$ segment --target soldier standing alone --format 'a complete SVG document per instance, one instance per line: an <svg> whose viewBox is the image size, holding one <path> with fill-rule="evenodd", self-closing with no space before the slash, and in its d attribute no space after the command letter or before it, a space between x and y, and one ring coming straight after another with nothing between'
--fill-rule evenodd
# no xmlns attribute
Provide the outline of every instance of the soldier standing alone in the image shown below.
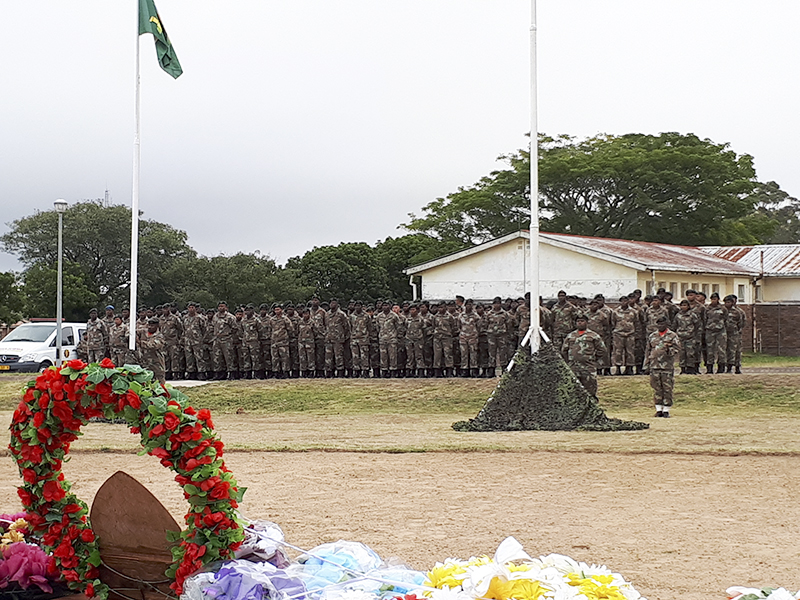
<svg viewBox="0 0 800 600"><path fill-rule="evenodd" d="M663 318L657 322L657 330L648 336L647 355L645 366L650 371L650 383L654 393L654 402L656 410L655 417L669 418L671 408L673 404L674 370L675 357L680 353L681 344L678 336L675 332L668 330L668 318Z"/></svg>
<svg viewBox="0 0 800 600"><path fill-rule="evenodd" d="M577 318L577 329L566 336L563 342L561 351L575 375L587 392L596 397L597 393L597 380L596 376L597 366L606 354L606 348L601 336L588 328L588 322L585 314Z"/></svg>

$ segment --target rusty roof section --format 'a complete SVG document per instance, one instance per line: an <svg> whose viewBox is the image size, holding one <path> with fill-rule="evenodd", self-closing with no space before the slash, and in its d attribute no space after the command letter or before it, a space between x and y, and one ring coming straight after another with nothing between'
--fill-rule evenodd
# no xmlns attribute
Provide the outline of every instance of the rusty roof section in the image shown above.
<svg viewBox="0 0 800 600"><path fill-rule="evenodd" d="M540 236L543 241L571 247L578 251L583 250L600 258L617 262L622 261L632 265L638 265L639 270L673 271L714 274L743 277L751 277L758 274L757 270L749 266L721 257L716 256L697 247L596 237L547 233L542 232Z"/></svg>
<svg viewBox="0 0 800 600"><path fill-rule="evenodd" d="M769 276L782 277L800 277L800 244L777 244L775 245L738 246L730 246L722 247L718 246L702 247L704 251L714 256L735 262Z"/></svg>

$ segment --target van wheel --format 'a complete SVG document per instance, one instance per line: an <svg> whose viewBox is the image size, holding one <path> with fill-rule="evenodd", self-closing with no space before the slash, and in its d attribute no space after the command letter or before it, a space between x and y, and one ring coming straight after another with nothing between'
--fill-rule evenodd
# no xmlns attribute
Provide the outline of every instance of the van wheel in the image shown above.
<svg viewBox="0 0 800 600"><path fill-rule="evenodd" d="M39 373L43 372L53 365L50 361L43 361L43 362L39 364L38 371Z"/></svg>

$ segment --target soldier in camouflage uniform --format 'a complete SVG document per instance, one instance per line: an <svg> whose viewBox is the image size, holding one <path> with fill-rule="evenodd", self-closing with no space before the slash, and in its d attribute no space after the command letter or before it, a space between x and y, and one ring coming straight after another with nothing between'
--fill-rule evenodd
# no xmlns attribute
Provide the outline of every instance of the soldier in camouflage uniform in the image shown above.
<svg viewBox="0 0 800 600"><path fill-rule="evenodd" d="M285 312L285 316L291 321L293 326L289 343L290 365L292 377L299 377L300 372L298 340L297 333L299 322L301 319L300 315L296 312L293 304L290 303L286 305Z"/></svg>
<svg viewBox="0 0 800 600"><path fill-rule="evenodd" d="M540 295L539 302L540 328L543 330L548 339L552 341L554 336L553 329L553 316L551 310L544 305L543 299Z"/></svg>
<svg viewBox="0 0 800 600"><path fill-rule="evenodd" d="M344 345L348 340L350 333L350 323L347 315L339 309L338 301L335 299L330 300L330 310L328 314L328 323L325 340L326 344L325 366L326 370L326 375L330 377L345 377L345 366Z"/></svg>
<svg viewBox="0 0 800 600"><path fill-rule="evenodd" d="M128 362L129 330L129 326L123 322L121 316L115 316L113 324L109 332L110 357L116 366L122 366Z"/></svg>
<svg viewBox="0 0 800 600"><path fill-rule="evenodd" d="M447 377L454 364L452 352L453 337L457 327L452 316L447 311L446 304L443 302L438 305L436 313L432 317L433 326L434 370L437 377Z"/></svg>
<svg viewBox="0 0 800 600"><path fill-rule="evenodd" d="M107 305L105 308L105 314L102 319L105 324L107 329L109 333L109 356L107 357L114 359L111 355L110 338L111 329L115 324L115 316L114 309L113 305Z"/></svg>
<svg viewBox="0 0 800 600"><path fill-rule="evenodd" d="M311 317L311 312L309 308L303 309L301 318L296 325L297 331L298 355L299 367L302 377L311 378L315 376L316 367L315 340L316 339L315 322Z"/></svg>
<svg viewBox="0 0 800 600"><path fill-rule="evenodd" d="M390 302L384 302L382 306L382 312L376 315L375 319L378 330L379 342L381 375L384 377L397 377L399 372L398 369L398 355L397 351L398 337L401 324L399 316L391 310L392 307Z"/></svg>
<svg viewBox="0 0 800 600"><path fill-rule="evenodd" d="M707 374L714 373L714 363L718 365L717 373L724 373L727 359L727 343L726 322L728 318L728 310L719 301L719 294L715 292L711 294L710 304L706 309L705 336L707 352Z"/></svg>
<svg viewBox="0 0 800 600"><path fill-rule="evenodd" d="M485 317L487 326L487 336L489 355L489 370L493 365L495 368L494 376L500 376L508 361L507 355L509 324L509 318L508 314L502 307L502 303L501 298L497 297L493 300L492 309L486 313Z"/></svg>
<svg viewBox="0 0 800 600"><path fill-rule="evenodd" d="M373 377L380 377L380 350L379 333L376 318L379 311L377 307L382 305L379 301L376 306L369 305L366 311L370 319L369 353L370 363L372 370Z"/></svg>
<svg viewBox="0 0 800 600"><path fill-rule="evenodd" d="M689 300L685 299L680 302L679 311L676 315L674 321L675 331L681 343L681 350L679 356L679 362L681 369L681 374L695 374L696 362L696 342L697 332L699 325L699 317L696 312L692 312Z"/></svg>
<svg viewBox="0 0 800 600"><path fill-rule="evenodd" d="M411 305L409 309L409 315L405 321L406 369L406 376L411 377L424 377L425 365L423 353L424 343L424 331L425 323L419 315L417 305Z"/></svg>
<svg viewBox="0 0 800 600"><path fill-rule="evenodd" d="M213 379L215 376L213 354L214 329L213 322L216 312L211 307L205 312L206 322L206 329L203 341L203 359L207 368L207 379Z"/></svg>
<svg viewBox="0 0 800 600"><path fill-rule="evenodd" d="M244 379L259 378L262 367L261 360L260 329L260 323L258 318L255 314L255 308L253 304L248 304L245 309L244 316L241 322L242 338L242 362L241 367L243 371Z"/></svg>
<svg viewBox="0 0 800 600"><path fill-rule="evenodd" d="M597 397L597 383L596 372L598 363L605 355L607 351L601 336L588 328L588 322L585 315L581 315L576 319L577 326L576 330L567 335L562 344L561 349L562 354L578 380L591 395Z"/></svg>
<svg viewBox="0 0 800 600"><path fill-rule="evenodd" d="M316 333L315 346L317 377L324 377L326 346L326 341L325 341L328 324L328 313L320 305L320 300L315 296L311 301L311 317L316 326L315 331Z"/></svg>
<svg viewBox="0 0 800 600"><path fill-rule="evenodd" d="M432 316L428 304L424 302L419 306L419 314L423 324L423 357L425 368L424 377L431 377L433 373L433 333L434 329Z"/></svg>
<svg viewBox="0 0 800 600"><path fill-rule="evenodd" d="M475 311L479 318L478 325L478 361L481 372L481 377L489 377L494 375L494 367L490 367L489 360L488 337L488 328L486 316L486 308L481 302L475 306Z"/></svg>
<svg viewBox="0 0 800 600"><path fill-rule="evenodd" d="M240 307L235 310L235 324L233 340L234 355L235 365L234 378L239 380L242 376L243 366L243 327L244 309Z"/></svg>
<svg viewBox="0 0 800 600"><path fill-rule="evenodd" d="M611 312L605 308L602 302L597 298L590 302L588 311L586 314L588 328L598 334L603 340L606 352L598 362L597 375L610 374L611 357L610 357L612 325L611 320Z"/></svg>
<svg viewBox="0 0 800 600"><path fill-rule="evenodd" d="M637 310L629 306L629 296L621 296L620 301L620 306L612 312L611 319L612 334L613 338L614 364L616 368L616 375L622 375L624 370L624 375L634 375L634 369L636 365L635 352L636 323L640 317Z"/></svg>
<svg viewBox="0 0 800 600"><path fill-rule="evenodd" d="M372 335L373 322L371 316L367 313L363 311L363 302L356 301L352 312L349 316L350 324L350 336L351 354L353 362L353 377L359 377L368 378L370 373L370 342Z"/></svg>
<svg viewBox="0 0 800 600"><path fill-rule="evenodd" d="M553 323L553 343L556 348L561 348L566 337L570 333L575 329L575 318L577 315L577 308L567 301L567 293L562 290L558 292L558 302L552 307L551 312Z"/></svg>
<svg viewBox="0 0 800 600"><path fill-rule="evenodd" d="M698 316L697 328L692 351L695 363L692 372L694 374L700 374L700 367L702 356L702 349L704 345L705 329L705 308L704 304L698 301L698 297L696 291L690 289L686 291L686 297L690 306L689 310Z"/></svg>
<svg viewBox="0 0 800 600"><path fill-rule="evenodd" d="M152 371L155 378L164 386L166 382L165 365L165 358L166 342L159 329L160 320L156 317L151 317L148 321L148 327L146 331L139 335L137 342L139 353L141 366Z"/></svg>
<svg viewBox="0 0 800 600"><path fill-rule="evenodd" d="M180 366L179 351L180 353L179 343L182 332L182 325L178 316L172 313L169 305L165 304L162 308L162 313L159 319L159 331L164 338L165 344L166 375L167 379L182 379L183 374L178 372Z"/></svg>
<svg viewBox="0 0 800 600"><path fill-rule="evenodd" d="M742 331L745 324L745 313L736 304L736 297L731 295L724 298L724 303L725 307L728 311L728 316L726 322L727 350L726 352L727 372L731 373L735 367L736 374L741 374Z"/></svg>
<svg viewBox="0 0 800 600"><path fill-rule="evenodd" d="M289 351L289 342L291 337L293 326L292 322L283 314L283 310L280 305L276 305L273 309L274 314L271 319L271 339L272 367L275 374L276 378L288 378L291 366Z"/></svg>
<svg viewBox="0 0 800 600"><path fill-rule="evenodd" d="M107 352L109 335L104 321L98 319L98 310L93 308L89 313L89 319L86 325L86 330L84 334L86 341L86 349L89 363L100 363L106 356Z"/></svg>
<svg viewBox="0 0 800 600"><path fill-rule="evenodd" d="M398 376L402 378L405 374L406 363L407 359L406 344L407 317L405 315L398 304L392 304L392 312L398 315L399 319L398 337L397 342L398 366Z"/></svg>
<svg viewBox="0 0 800 600"><path fill-rule="evenodd" d="M663 318L657 322L657 330L648 336L647 356L645 367L649 369L651 386L654 391L654 402L656 410L655 416L669 418L671 406L673 405L674 369L675 357L680 354L681 343L677 334L668 329L669 322L667 318Z"/></svg>
<svg viewBox="0 0 800 600"><path fill-rule="evenodd" d="M260 312L259 319L259 339L261 354L262 374L261 378L271 378L273 374L271 352L271 319L269 315L269 306L263 302L259 308Z"/></svg>
<svg viewBox="0 0 800 600"><path fill-rule="evenodd" d="M467 299L464 304L464 308L458 319L459 339L460 347L462 376L467 377L478 377L480 365L479 360L479 331L481 318L474 309L474 301L471 299Z"/></svg>
<svg viewBox="0 0 800 600"><path fill-rule="evenodd" d="M196 303L190 302L187 306L187 314L183 321L183 328L184 332L183 343L188 378L206 380L209 369L204 354L204 344L208 327L206 318L203 314L198 312Z"/></svg>
<svg viewBox="0 0 800 600"><path fill-rule="evenodd" d="M234 351L234 341L237 325L235 316L228 312L227 302L221 301L218 305L218 310L212 321L213 332L214 336L212 348L214 369L217 379L224 379L227 374L227 379L235 379L235 373L237 369Z"/></svg>

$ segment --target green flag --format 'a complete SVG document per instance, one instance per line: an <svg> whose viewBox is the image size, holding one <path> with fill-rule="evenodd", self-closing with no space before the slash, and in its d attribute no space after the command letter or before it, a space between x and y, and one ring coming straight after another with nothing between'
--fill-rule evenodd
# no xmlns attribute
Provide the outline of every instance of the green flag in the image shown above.
<svg viewBox="0 0 800 600"><path fill-rule="evenodd" d="M157 55L160 66L163 70L174 78L179 77L183 72L173 47L164 28L154 3L154 0L139 0L139 34L150 33L154 36Z"/></svg>

